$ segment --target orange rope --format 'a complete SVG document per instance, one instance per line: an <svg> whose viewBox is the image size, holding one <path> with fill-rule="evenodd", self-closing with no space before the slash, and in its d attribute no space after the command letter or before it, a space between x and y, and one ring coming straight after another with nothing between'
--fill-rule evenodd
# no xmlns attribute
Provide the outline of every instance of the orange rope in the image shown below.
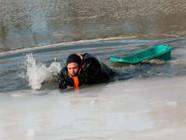
<svg viewBox="0 0 186 140"><path fill-rule="evenodd" d="M74 87L76 92L80 91L79 90L79 80L77 76L76 77L72 77L74 81Z"/></svg>
<svg viewBox="0 0 186 140"><path fill-rule="evenodd" d="M83 56L79 54L77 54L81 59L83 64Z"/></svg>

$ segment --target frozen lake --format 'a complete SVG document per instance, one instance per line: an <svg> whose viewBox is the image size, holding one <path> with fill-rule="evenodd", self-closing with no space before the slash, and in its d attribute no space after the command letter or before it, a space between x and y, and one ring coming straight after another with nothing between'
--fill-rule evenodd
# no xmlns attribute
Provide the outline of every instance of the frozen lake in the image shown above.
<svg viewBox="0 0 186 140"><path fill-rule="evenodd" d="M186 79L186 15L186 2L183 0L168 1L164 0L140 0L136 1L124 0L55 0L26 0L22 1L8 0L0 1L0 110L0 140L186 140ZM58 90L58 84L50 80L61 68L65 66L66 59L70 53L85 53L87 52L93 55L113 69L120 73L116 81L105 84L96 85L81 87L79 93L75 93L73 89L63 90ZM165 62L161 65L146 64L133 66L113 63L109 61L109 56L121 56L130 54L147 49L156 45L167 45L173 48L171 60Z"/></svg>
<svg viewBox="0 0 186 140"><path fill-rule="evenodd" d="M97 140L104 139L122 139L133 140L144 139L162 140L167 139L171 140L180 139L178 140L186 139L186 121L185 119L186 115L185 111L186 104L185 100L186 96L185 80L186 76L176 76L178 77L134 79L120 82L115 82L105 85L101 85L94 87L89 87L81 89L79 94L72 91L62 94L57 90L40 91L38 92L27 90L10 92L5 94L1 93L0 111L0 133L1 139L5 139L30 140L34 139L41 140L45 139L48 140L52 139L56 140L63 139L79 139L77 140L93 139Z"/></svg>
<svg viewBox="0 0 186 140"><path fill-rule="evenodd" d="M73 44L64 45L56 47L50 47L34 49L2 54L0 63L1 67L0 72L0 135L0 139L34 140L67 139L76 139L80 140L89 139L123 139L132 140L147 139L162 140L166 139L173 140L179 140L186 139L185 131L186 115L185 111L186 101L186 89L185 85L186 71L186 43L185 39L168 39L166 40L123 40ZM41 84L42 77L48 75L48 71L53 65L56 70L64 66L66 57L73 52L81 53L88 52L94 55L99 59L114 69L125 74L119 77L123 80L115 81L107 84L95 85L81 88L78 94L72 90L59 90L56 83L49 82L46 86ZM109 61L109 56L113 55L117 56L121 54L128 54L145 49L156 44L163 44L171 46L173 48L171 60L165 62L161 65L144 65L128 66L121 64L114 64ZM32 90L36 86L40 87L40 90ZM124 80L129 74L131 78ZM32 53L29 57L25 55Z"/></svg>

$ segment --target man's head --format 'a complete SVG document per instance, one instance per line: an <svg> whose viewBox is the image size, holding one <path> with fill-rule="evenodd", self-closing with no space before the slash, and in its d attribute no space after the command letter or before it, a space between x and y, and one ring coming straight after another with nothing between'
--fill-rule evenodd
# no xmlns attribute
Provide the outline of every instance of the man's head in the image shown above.
<svg viewBox="0 0 186 140"><path fill-rule="evenodd" d="M68 55L70 56L68 57L66 62L67 64L68 73L72 76L76 76L77 75L82 64L82 61L79 55L75 54L70 54L72 55Z"/></svg>

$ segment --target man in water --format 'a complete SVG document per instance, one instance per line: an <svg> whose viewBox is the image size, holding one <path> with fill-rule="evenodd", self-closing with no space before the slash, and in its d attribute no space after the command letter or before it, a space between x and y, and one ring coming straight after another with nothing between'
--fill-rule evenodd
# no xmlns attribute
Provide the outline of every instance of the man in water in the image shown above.
<svg viewBox="0 0 186 140"><path fill-rule="evenodd" d="M68 86L73 87L76 89L80 88L78 87L85 84L90 84L105 83L110 81L115 74L116 76L116 72L115 72L107 66L91 55L87 53L86 53L82 55L76 54L72 54L68 57L66 62L66 66L61 70L59 78L59 88L64 89L68 87Z"/></svg>

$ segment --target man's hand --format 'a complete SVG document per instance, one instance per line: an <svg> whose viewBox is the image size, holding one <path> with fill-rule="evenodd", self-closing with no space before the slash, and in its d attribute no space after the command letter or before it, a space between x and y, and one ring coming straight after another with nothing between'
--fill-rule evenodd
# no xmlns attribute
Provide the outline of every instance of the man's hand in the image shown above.
<svg viewBox="0 0 186 140"><path fill-rule="evenodd" d="M66 86L72 86L73 88L74 84L73 78L69 78L68 76L68 78L60 80L59 83L59 88L64 89L68 87Z"/></svg>
<svg viewBox="0 0 186 140"><path fill-rule="evenodd" d="M65 83L69 86L72 86L73 88L74 84L73 78L67 77L65 81L67 82Z"/></svg>
<svg viewBox="0 0 186 140"><path fill-rule="evenodd" d="M65 80L63 79L64 80L60 80L59 83L59 88L63 89L67 88L67 84Z"/></svg>

